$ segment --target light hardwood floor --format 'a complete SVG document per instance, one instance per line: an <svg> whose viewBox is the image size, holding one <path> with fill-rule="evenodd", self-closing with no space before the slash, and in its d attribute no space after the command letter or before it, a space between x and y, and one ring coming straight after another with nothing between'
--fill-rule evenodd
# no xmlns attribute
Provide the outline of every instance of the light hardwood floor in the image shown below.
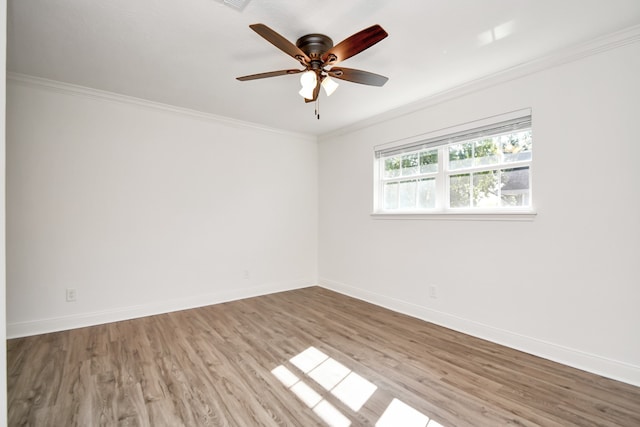
<svg viewBox="0 0 640 427"><path fill-rule="evenodd" d="M419 425L432 427L517 425L524 426L640 426L640 388L590 374L459 333L317 287L313 287L211 306L87 328L8 340L8 398L10 426L305 426L347 425L408 427Z"/></svg>

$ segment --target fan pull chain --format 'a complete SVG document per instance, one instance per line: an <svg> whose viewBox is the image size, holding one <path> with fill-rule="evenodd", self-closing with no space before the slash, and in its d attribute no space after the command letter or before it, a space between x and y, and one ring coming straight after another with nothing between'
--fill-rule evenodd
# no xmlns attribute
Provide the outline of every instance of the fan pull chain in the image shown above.
<svg viewBox="0 0 640 427"><path fill-rule="evenodd" d="M316 99L315 114L318 120L320 120L320 110L319 101L319 97Z"/></svg>

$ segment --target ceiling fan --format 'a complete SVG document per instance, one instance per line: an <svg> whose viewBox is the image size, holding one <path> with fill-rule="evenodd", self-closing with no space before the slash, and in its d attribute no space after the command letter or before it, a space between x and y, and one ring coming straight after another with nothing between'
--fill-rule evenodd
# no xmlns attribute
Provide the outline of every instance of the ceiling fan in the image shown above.
<svg viewBox="0 0 640 427"><path fill-rule="evenodd" d="M306 102L315 102L322 86L329 96L338 85L332 78L373 86L382 86L388 81L387 77L361 70L341 67L335 67L335 65L361 52L377 43L388 36L385 30L379 25L374 25L356 33L334 46L331 38L322 34L308 34L300 37L295 45L267 26L259 23L249 26L258 34L288 55L298 61L304 68L281 70L237 77L237 80L244 81L294 74L303 73L301 77L302 90L298 93L304 97Z"/></svg>

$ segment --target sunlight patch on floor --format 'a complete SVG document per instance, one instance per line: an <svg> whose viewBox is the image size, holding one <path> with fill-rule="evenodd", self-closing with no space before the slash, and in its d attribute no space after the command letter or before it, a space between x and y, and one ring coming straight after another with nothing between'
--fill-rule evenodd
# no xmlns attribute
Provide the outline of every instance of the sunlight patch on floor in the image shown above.
<svg viewBox="0 0 640 427"><path fill-rule="evenodd" d="M328 358L323 362L308 373L308 375L326 390L331 390L347 376L351 372L348 368L331 358Z"/></svg>
<svg viewBox="0 0 640 427"><path fill-rule="evenodd" d="M314 347L310 347L290 359L290 362L299 369L306 374L330 357Z"/></svg>
<svg viewBox="0 0 640 427"><path fill-rule="evenodd" d="M399 400L394 398L378 421L375 424L376 427L396 427L400 426L407 427L425 427L429 421L428 417L410 406Z"/></svg>
<svg viewBox="0 0 640 427"><path fill-rule="evenodd" d="M315 413L321 417L329 426L334 427L348 427L351 425L351 421L331 404L324 400L323 400L313 409Z"/></svg>
<svg viewBox="0 0 640 427"><path fill-rule="evenodd" d="M343 381L338 384L331 392L335 396L352 409L353 411L358 412L374 393L377 388L378 387L373 384L354 372L350 372Z"/></svg>
<svg viewBox="0 0 640 427"><path fill-rule="evenodd" d="M312 346L291 358L289 362L356 413L360 410L376 391L377 386L351 370L339 362ZM308 384L284 366L280 365L270 371L283 385L289 389L331 427L347 427L351 425L351 420L325 399ZM404 402L394 398L376 423L375 427L444 427L436 422Z"/></svg>

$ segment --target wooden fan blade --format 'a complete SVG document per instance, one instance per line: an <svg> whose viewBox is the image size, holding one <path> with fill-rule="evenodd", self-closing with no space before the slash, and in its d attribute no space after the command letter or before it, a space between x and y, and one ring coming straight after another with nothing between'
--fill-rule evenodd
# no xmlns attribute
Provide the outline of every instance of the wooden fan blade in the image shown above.
<svg viewBox="0 0 640 427"><path fill-rule="evenodd" d="M326 65L337 63L353 56L372 46L388 36L387 32L379 25L376 24L357 33L349 37L327 51L322 57L322 59Z"/></svg>
<svg viewBox="0 0 640 427"><path fill-rule="evenodd" d="M295 59L306 64L308 64L311 60L304 52L295 45L279 34L265 25L260 23L250 25L250 28L279 49Z"/></svg>
<svg viewBox="0 0 640 427"><path fill-rule="evenodd" d="M284 75L295 74L300 73L307 70L288 69L290 70L283 70L268 72L249 75L245 76L237 77L236 79L241 81L245 81L259 79L279 76Z"/></svg>
<svg viewBox="0 0 640 427"><path fill-rule="evenodd" d="M339 67L334 67L327 72L331 77L365 85L378 86L383 86L388 81L388 77L361 70Z"/></svg>

